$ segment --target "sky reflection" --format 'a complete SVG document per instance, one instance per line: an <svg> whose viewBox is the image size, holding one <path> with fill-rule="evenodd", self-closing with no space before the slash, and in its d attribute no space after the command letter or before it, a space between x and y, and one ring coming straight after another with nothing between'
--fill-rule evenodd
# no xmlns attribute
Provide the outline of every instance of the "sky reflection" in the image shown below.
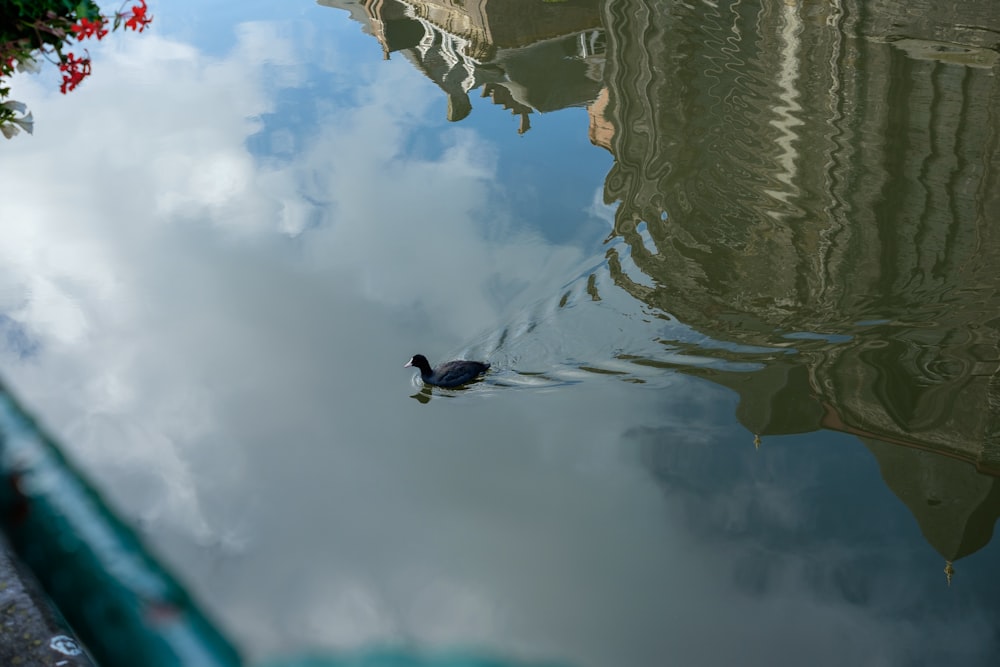
<svg viewBox="0 0 1000 667"><path fill-rule="evenodd" d="M180 5L158 7L156 32L95 49L95 74L79 91L64 99L43 79L19 78L14 87L39 119L33 139L8 143L0 171L0 367L127 517L135 521L213 615L255 657L312 647L347 649L371 642L482 646L515 656L566 660L576 665L723 664L912 664L930 657L976 665L995 640L995 616L977 606L932 606L908 596L912 587L941 586L940 573L906 550L923 544L907 512L867 471L893 522L908 520L907 546L877 560L852 529L821 531L812 545L788 537L811 531L819 504L844 501L851 473L827 478L820 465L781 445L754 453L751 436L732 419L735 398L716 385L653 368L648 375L656 390L600 374L554 390L493 387L419 405L403 364L413 353L489 355L506 326L518 340L498 352L500 374L601 357L631 339L607 313L644 314L608 293L600 304L580 297L561 310L552 305L603 257L604 248L588 242L607 211L596 205L560 211L588 231L544 232L544 222L522 218L536 197L509 168L512 136L442 122L437 91L402 58L386 63L351 54L357 30L333 10L309 7L301 19L249 22L214 5L202 23ZM844 582L859 564L869 568L860 600ZM608 158L595 149L586 169L601 172ZM275 3L253 3L246 11L279 14ZM580 190L598 192L603 171ZM606 327L586 341L571 334Z"/></svg>

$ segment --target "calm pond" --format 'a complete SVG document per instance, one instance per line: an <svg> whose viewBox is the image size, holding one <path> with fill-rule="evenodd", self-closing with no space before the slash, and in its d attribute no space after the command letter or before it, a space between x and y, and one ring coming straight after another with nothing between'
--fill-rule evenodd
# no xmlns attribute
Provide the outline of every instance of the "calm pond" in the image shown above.
<svg viewBox="0 0 1000 667"><path fill-rule="evenodd" d="M148 32L90 45L94 73L75 93L60 96L55 68L13 79L12 94L34 112L35 132L0 145L0 374L250 659L396 643L419 648L472 647L507 658L588 667L683 665L993 665L1000 652L1000 546L992 536L1000 510L1000 18L994 1L666 2L635 0L172 2L150 5L156 21ZM413 355L490 360L486 380L459 391L424 389L404 363Z"/></svg>

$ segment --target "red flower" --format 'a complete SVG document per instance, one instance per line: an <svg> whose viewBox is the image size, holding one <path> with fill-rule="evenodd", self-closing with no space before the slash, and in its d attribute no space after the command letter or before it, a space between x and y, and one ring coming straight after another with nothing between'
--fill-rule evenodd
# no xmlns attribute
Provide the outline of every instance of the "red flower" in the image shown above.
<svg viewBox="0 0 1000 667"><path fill-rule="evenodd" d="M146 15L147 11L146 0L139 0L140 4L132 6L131 16L125 20L125 27L141 33L151 22L153 17Z"/></svg>
<svg viewBox="0 0 1000 667"><path fill-rule="evenodd" d="M128 12L115 12L113 26L107 16L92 14L95 18L79 17L77 13L83 9L70 10L67 17L49 10L44 22L40 21L36 27L54 35L57 39L51 44L46 43L37 49L46 57L54 55L60 60L58 66L62 76L60 91L64 94L74 90L91 72L91 60L88 53L84 58L72 53L64 54L63 48L73 40L80 41L91 38L102 39L110 32L116 30L124 23L126 29L142 32L152 23L153 17L148 14L147 0L130 0L135 3ZM4 48L0 52L0 83L7 84L5 78L15 70L27 69L37 64L31 53L32 49L21 41L0 44ZM15 4L21 5L27 0L19 0ZM0 90L7 91L5 84ZM65 0L60 0L64 4L70 4ZM1 6L7 0L0 0Z"/></svg>
<svg viewBox="0 0 1000 667"><path fill-rule="evenodd" d="M71 26L71 30L75 33L77 40L81 40L87 38L96 36L99 41L108 33L108 29L104 29L104 22L102 18L92 21L86 18L81 18L78 23Z"/></svg>
<svg viewBox="0 0 1000 667"><path fill-rule="evenodd" d="M74 90L82 80L91 74L91 61L89 57L85 58L78 58L74 53L69 53L59 65L59 69L63 72L63 79L60 89L61 93L65 94L70 91Z"/></svg>

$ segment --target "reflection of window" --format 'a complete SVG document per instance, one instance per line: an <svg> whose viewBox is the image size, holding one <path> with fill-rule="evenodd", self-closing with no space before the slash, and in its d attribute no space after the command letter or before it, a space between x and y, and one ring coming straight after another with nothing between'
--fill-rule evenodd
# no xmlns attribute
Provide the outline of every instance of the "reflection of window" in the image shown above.
<svg viewBox="0 0 1000 667"><path fill-rule="evenodd" d="M585 59L594 55L603 55L606 51L606 39L603 31L599 30L595 30L581 33L578 37L579 41L579 45L578 58Z"/></svg>

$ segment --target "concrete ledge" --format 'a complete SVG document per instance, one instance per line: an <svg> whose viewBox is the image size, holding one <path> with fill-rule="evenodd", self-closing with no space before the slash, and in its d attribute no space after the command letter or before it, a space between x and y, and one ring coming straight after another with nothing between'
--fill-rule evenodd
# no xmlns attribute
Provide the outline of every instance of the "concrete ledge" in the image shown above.
<svg viewBox="0 0 1000 667"><path fill-rule="evenodd" d="M34 577L17 559L10 549L5 537L0 532L0 665L7 667L96 667L94 663L58 612L52 605Z"/></svg>

